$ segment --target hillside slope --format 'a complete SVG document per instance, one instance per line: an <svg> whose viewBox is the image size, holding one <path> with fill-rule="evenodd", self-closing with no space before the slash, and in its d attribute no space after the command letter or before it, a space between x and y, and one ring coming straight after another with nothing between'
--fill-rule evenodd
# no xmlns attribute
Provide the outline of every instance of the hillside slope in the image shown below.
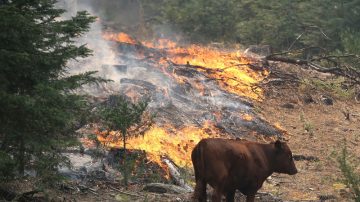
<svg viewBox="0 0 360 202"><path fill-rule="evenodd" d="M289 82L274 86L267 86L266 97L263 102L257 103L260 113L268 120L273 123L277 123L289 133L289 144L294 154L299 156L296 162L299 172L296 176L279 175L275 175L270 182L265 184L264 189L284 200L321 200L331 199L334 201L347 201L351 200L347 189L341 182L342 177L337 159L341 152L345 141L348 151L360 159L360 104L355 102L354 95L351 91L343 89L339 83L340 78L335 78L330 75L304 70L297 66L282 64L277 64L275 68L281 72L294 74L300 79L300 83ZM332 99L334 104L330 105L330 100L323 99L326 97ZM345 116L348 112L349 120Z"/></svg>

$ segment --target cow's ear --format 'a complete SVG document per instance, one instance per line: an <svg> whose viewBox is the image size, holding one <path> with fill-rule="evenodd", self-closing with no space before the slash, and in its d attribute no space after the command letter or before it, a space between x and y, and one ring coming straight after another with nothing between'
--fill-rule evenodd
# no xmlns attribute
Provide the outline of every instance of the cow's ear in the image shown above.
<svg viewBox="0 0 360 202"><path fill-rule="evenodd" d="M275 148L280 149L278 150L282 149L282 142L279 140L278 139L275 143Z"/></svg>

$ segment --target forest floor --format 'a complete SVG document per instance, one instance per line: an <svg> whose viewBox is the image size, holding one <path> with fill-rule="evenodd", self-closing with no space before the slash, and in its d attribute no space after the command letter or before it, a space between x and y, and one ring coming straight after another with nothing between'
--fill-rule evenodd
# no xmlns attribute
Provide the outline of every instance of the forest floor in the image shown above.
<svg viewBox="0 0 360 202"><path fill-rule="evenodd" d="M255 109L263 118L287 131L286 138L291 149L298 158L295 162L299 172L293 176L282 174L274 174L264 184L256 201L351 201L351 195L347 187L342 180L343 178L339 166L338 159L346 143L347 152L352 153L359 163L360 155L360 103L356 102L352 93L343 89L340 85L339 78L334 78L330 75L305 70L297 66L284 64L271 65L280 73L289 73L299 78L298 82L293 81L281 82L276 85L264 85L264 101L254 103ZM86 192L79 192L75 195L73 190L64 191L54 190L47 192L46 197L51 198L55 201L191 201L191 193L181 194L158 194L141 191L142 185L134 183L126 190L122 187L105 183L99 183ZM15 183L17 188L23 186L28 190L32 183L28 180L27 182ZM332 105L326 104L323 99L324 95L332 99ZM245 201L244 197L237 193L235 201ZM345 118L347 114L349 119Z"/></svg>
<svg viewBox="0 0 360 202"><path fill-rule="evenodd" d="M277 86L268 86L266 90L266 96L263 102L256 103L260 113L271 123L276 123L288 132L288 143L294 154L303 155L311 158L296 161L296 165L300 173L293 176L274 174L272 183L265 183L262 190L267 191L284 200L295 201L324 200L335 201L351 201L348 190L343 183L338 161L340 155L346 142L347 151L355 156L354 157L359 163L360 155L360 104L355 101L353 93L342 88L339 82L339 78L334 78L330 75L304 70L297 66L283 64L277 66L278 70L296 75L302 82L297 84L293 83ZM331 97L333 101L333 105L328 105L320 98L325 96ZM346 119L345 113L349 115L349 119ZM357 174L360 168L358 163L357 168Z"/></svg>

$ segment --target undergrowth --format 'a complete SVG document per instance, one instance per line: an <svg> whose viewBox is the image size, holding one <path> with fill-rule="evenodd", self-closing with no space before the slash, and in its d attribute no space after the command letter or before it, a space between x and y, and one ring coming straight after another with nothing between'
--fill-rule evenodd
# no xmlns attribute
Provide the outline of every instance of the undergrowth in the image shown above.
<svg viewBox="0 0 360 202"><path fill-rule="evenodd" d="M346 100L346 99L350 99L354 97L356 92L355 88L350 87L346 85L345 84L345 79L340 77L335 79L322 80L318 78L311 78L303 79L301 83L300 88L304 91L311 91L315 89L318 90L325 92L339 99Z"/></svg>
<svg viewBox="0 0 360 202"><path fill-rule="evenodd" d="M353 195L353 197L356 202L360 202L360 178L359 167L360 163L359 160L350 153L348 151L346 147L346 144L344 144L343 148L337 159L338 163L339 163L339 167L343 176L343 180L345 184L349 187Z"/></svg>
<svg viewBox="0 0 360 202"><path fill-rule="evenodd" d="M309 120L305 119L304 113L303 111L300 115L300 120L303 124L304 130L311 136L315 135L314 134L314 127L313 125Z"/></svg>

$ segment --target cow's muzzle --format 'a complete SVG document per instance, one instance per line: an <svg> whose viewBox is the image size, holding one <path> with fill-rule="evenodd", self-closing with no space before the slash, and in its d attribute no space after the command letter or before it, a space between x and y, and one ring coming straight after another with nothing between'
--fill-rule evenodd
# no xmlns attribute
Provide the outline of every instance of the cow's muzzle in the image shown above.
<svg viewBox="0 0 360 202"><path fill-rule="evenodd" d="M296 167L293 168L295 169L291 169L291 170L288 174L290 175L294 175L298 173L298 171Z"/></svg>

